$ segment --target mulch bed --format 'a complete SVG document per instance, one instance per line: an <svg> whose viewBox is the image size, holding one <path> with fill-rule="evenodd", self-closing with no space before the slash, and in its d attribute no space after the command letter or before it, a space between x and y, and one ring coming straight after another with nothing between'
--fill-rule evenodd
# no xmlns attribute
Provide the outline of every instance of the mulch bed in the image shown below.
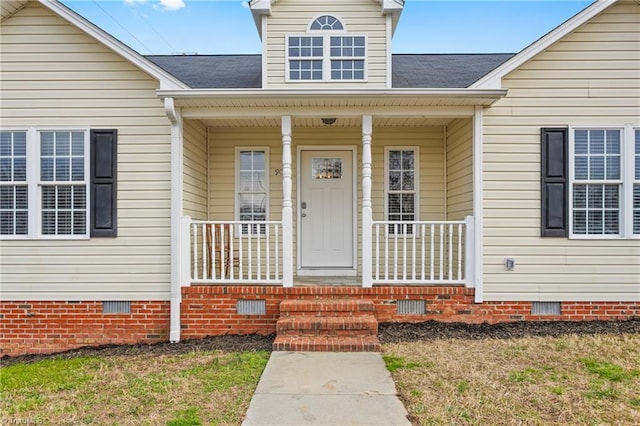
<svg viewBox="0 0 640 426"><path fill-rule="evenodd" d="M530 322L525 321L490 325L486 324L446 323L434 321L428 321L420 323L383 323L379 325L379 338L382 343L396 343L442 339L465 339L469 340L488 339L505 339L535 336L557 337L574 334L640 334L640 318L621 321L593 321L571 322L564 321ZM46 354L28 355L10 358L5 356L1 360L1 365L6 366L18 363L29 363L53 357L68 358L87 356L142 355L174 355L200 351L242 352L251 351L271 351L272 345L275 335L242 335L209 336L203 339L185 340L178 343L168 343L125 345L105 345L93 347L85 347L54 354Z"/></svg>

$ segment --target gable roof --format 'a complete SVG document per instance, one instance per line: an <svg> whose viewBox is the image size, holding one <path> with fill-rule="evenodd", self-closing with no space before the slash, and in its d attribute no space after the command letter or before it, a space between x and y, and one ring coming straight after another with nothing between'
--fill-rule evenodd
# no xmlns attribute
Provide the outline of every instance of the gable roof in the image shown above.
<svg viewBox="0 0 640 426"><path fill-rule="evenodd" d="M502 86L502 78L509 73L513 71L579 27L617 2L619 0L596 0L595 2L554 29L524 49L512 58L496 68L468 87L470 88L489 89L496 89Z"/></svg>
<svg viewBox="0 0 640 426"><path fill-rule="evenodd" d="M137 52L115 38L56 0L0 0L0 10L2 22L9 18L22 9L32 1L36 1L40 4L48 9L96 40L140 69L151 76L159 80L161 89L182 89L188 87L177 78L141 55Z"/></svg>
<svg viewBox="0 0 640 426"><path fill-rule="evenodd" d="M394 54L392 58L393 73L392 88L465 88L496 67L514 56L513 54ZM222 89L243 88L254 89L263 87L261 74L262 60L260 55L151 55L146 57L194 89Z"/></svg>

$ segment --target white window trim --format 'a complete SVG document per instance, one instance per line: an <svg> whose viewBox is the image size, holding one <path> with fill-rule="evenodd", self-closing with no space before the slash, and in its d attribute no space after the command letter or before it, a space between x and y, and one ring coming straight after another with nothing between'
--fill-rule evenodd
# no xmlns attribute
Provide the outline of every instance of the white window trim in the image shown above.
<svg viewBox="0 0 640 426"><path fill-rule="evenodd" d="M347 33L348 29L343 19L332 13L322 13L313 17L309 22L307 26L307 33L312 33L325 32L334 34ZM340 22L343 27L343 30L312 30L311 25L318 19L324 16L330 16L336 19Z"/></svg>
<svg viewBox="0 0 640 426"><path fill-rule="evenodd" d="M414 221L420 221L420 206L421 202L420 197L420 153L419 146L385 146L384 157L384 220L389 221L388 201L389 189L389 155L390 151L397 151L410 150L414 151L414 191L415 195L414 202ZM409 236L414 235L413 233L408 233L405 235Z"/></svg>
<svg viewBox="0 0 640 426"><path fill-rule="evenodd" d="M307 26L307 32L303 34L295 33L289 33L285 34L285 82L290 83L318 83L322 82L343 83L360 83L368 81L368 58L369 60L368 38L368 34L350 33L347 30L347 26L341 18L331 13L323 13L314 17ZM295 59L289 57L289 41L290 37L307 37L310 36L323 37L323 55L321 59L315 59L322 62L322 79L318 80L292 80L290 77L290 61ZM364 37L365 51L363 57L332 57L330 54L330 40L331 36L352 37ZM331 59L338 60L364 60L364 70L363 79L355 79L349 80L337 79L335 80L331 79ZM341 21L344 30L311 30L310 27L317 18L327 15L331 16ZM309 58L304 58L303 60L309 60Z"/></svg>
<svg viewBox="0 0 640 426"><path fill-rule="evenodd" d="M91 207L90 178L90 160L89 127L51 127L4 127L0 130L13 132L22 131L26 132L27 171L28 201L28 233L24 235L0 235L0 240L88 240L90 236L90 211ZM43 185L54 185L58 186L63 184L51 182L45 182L41 180L40 157L40 132L84 132L84 180L80 183L71 181L68 185L85 185L86 191L86 214L85 221L86 225L85 234L65 235L42 235L42 221L41 194Z"/></svg>
<svg viewBox="0 0 640 426"><path fill-rule="evenodd" d="M368 36L365 34L347 34L342 31L328 31L314 31L310 34L285 34L285 49L286 47L285 56L286 67L285 81L289 83L319 83L323 82L340 83L360 83L368 81ZM289 57L289 41L290 37L308 37L306 36L323 37L323 56L314 60L322 61L322 79L318 80L292 80L290 77L290 61L299 59ZM330 54L330 36L351 37L364 37L365 48L365 55L362 57L332 57ZM331 79L331 59L338 60L364 60L364 74L362 79L342 80L344 79L335 80ZM313 60L305 57L298 60Z"/></svg>
<svg viewBox="0 0 640 426"><path fill-rule="evenodd" d="M569 140L568 153L569 157L568 196L568 213L569 239L592 240L609 240L640 239L640 234L633 234L633 198L634 158L634 130L640 127L631 124L615 125L591 125L575 125L569 126ZM620 149L621 163L621 180L590 180L589 182L594 184L603 183L620 184L620 205L619 209L620 230L619 234L573 234L573 188L575 181L575 162L574 153L575 139L574 135L576 130L619 130L621 135L621 145Z"/></svg>
<svg viewBox="0 0 640 426"><path fill-rule="evenodd" d="M240 221L240 210L239 208L240 204L239 200L240 196L240 188L239 184L240 180L240 151L263 151L265 156L265 182L266 196L265 217L265 221L270 221L270 204L271 200L270 193L270 151L268 146L243 146L241 147L236 147L235 152L235 174L234 172L235 179L234 192L235 190L234 221ZM241 235L240 229L238 229L235 235Z"/></svg>

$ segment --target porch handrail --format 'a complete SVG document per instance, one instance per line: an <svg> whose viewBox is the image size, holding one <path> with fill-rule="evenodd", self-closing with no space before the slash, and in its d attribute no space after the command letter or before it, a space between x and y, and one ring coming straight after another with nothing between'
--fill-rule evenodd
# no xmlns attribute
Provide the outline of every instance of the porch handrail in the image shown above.
<svg viewBox="0 0 640 426"><path fill-rule="evenodd" d="M191 220L189 224L190 283L215 284L219 283L268 284L282 284L282 221L219 221Z"/></svg>
<svg viewBox="0 0 640 426"><path fill-rule="evenodd" d="M459 284L466 283L465 265L468 260L467 220L458 220L454 221L372 221L373 248L372 253L372 283Z"/></svg>

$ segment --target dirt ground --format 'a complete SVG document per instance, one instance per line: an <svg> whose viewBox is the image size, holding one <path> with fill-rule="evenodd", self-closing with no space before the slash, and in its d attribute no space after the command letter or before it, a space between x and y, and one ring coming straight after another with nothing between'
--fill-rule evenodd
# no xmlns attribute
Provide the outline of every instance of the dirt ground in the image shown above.
<svg viewBox="0 0 640 426"><path fill-rule="evenodd" d="M420 323L383 323L379 325L379 338L382 343L394 343L456 338L473 340L484 339L506 339L531 336L548 336L555 337L576 334L615 334L640 333L640 318L622 321L546 322L519 322L490 325L484 324L446 323L434 321L428 321ZM30 363L55 356L65 358L89 356L136 355L142 354L155 355L168 355L202 351L242 352L247 351L270 351L275 335L246 335L242 336L226 335L171 343L124 345L107 345L92 347L85 347L54 354L40 355L28 355L16 357L2 357L0 364L6 366L17 363Z"/></svg>

